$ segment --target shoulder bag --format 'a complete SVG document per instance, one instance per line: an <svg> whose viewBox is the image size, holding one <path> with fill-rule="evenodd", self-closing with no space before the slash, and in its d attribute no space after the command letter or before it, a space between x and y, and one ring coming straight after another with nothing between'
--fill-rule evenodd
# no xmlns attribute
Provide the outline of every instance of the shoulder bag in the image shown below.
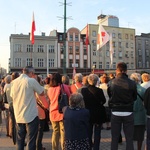
<svg viewBox="0 0 150 150"><path fill-rule="evenodd" d="M60 94L58 98L58 109L59 113L63 113L62 109L64 109L62 108L69 105L68 97L64 90L64 87L62 83L60 86Z"/></svg>

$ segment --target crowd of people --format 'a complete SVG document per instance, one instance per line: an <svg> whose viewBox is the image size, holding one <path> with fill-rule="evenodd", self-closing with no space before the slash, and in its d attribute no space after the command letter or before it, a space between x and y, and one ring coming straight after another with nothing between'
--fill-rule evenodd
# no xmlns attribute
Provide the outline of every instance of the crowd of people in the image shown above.
<svg viewBox="0 0 150 150"><path fill-rule="evenodd" d="M127 150L134 150L133 141L137 141L137 150L142 150L142 145L146 134L146 146L147 150L150 150L150 101L149 103L150 95L150 76L147 72L142 74L136 73L132 73L129 77L127 74L127 65L123 62L119 62L116 67L116 74L102 74L100 77L94 73L84 76L80 73L76 73L73 80L70 80L69 76L56 73L50 74L44 79L40 76L36 74L34 68L30 66L23 68L21 75L20 73L15 72L7 76L1 80L0 93L0 123L2 122L1 113L3 111L2 101L5 101L6 125L6 135L12 138L17 150L24 150L24 146L26 146L28 150L45 150L42 143L45 124L48 123L52 128L52 147L49 149L56 150L100 150L101 130L104 129L109 130L112 137L111 140L111 150L118 150L118 145L122 140L121 130L123 130L125 137ZM69 102L69 106L64 106L61 114L58 110L58 102L62 88L64 93L66 94ZM49 123L46 117L46 109L49 113Z"/></svg>

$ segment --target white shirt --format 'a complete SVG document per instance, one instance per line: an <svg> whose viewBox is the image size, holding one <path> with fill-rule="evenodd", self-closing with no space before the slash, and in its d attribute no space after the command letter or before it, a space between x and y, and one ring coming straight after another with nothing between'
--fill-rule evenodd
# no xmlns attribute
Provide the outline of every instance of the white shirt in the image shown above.
<svg viewBox="0 0 150 150"><path fill-rule="evenodd" d="M17 123L28 123L34 120L35 117L38 116L38 113L36 101L35 97L34 92L38 92L36 93L41 94L44 90L44 88L40 86L40 84L33 78L31 78L25 74L21 74L18 78L12 81L11 86L11 90L10 94L12 98L13 102L15 118Z"/></svg>

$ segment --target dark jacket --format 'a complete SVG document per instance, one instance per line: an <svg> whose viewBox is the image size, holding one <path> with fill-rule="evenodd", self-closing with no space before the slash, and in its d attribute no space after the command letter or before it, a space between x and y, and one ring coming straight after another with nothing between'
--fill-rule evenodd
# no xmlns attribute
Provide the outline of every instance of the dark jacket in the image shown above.
<svg viewBox="0 0 150 150"><path fill-rule="evenodd" d="M133 112L133 106L134 102L137 98L137 92L136 83L128 78L128 77L125 73L121 73L117 75L117 77L112 80L111 81L108 85L108 95L110 96L109 103L109 107L113 110L111 111L126 112Z"/></svg>
<svg viewBox="0 0 150 150"><path fill-rule="evenodd" d="M150 87L146 89L144 97L144 105L148 116L150 116Z"/></svg>
<svg viewBox="0 0 150 150"><path fill-rule="evenodd" d="M85 108L87 108L89 110L90 114L90 122L92 123L96 123L98 124L104 122L106 115L105 117L105 112L102 112L106 110L103 110L103 105L106 101L103 91L103 90L97 87L89 85L88 88L83 88L81 89L81 93L83 96L83 97L85 104Z"/></svg>
<svg viewBox="0 0 150 150"><path fill-rule="evenodd" d="M68 140L80 140L88 138L89 126L89 116L90 118L89 112L88 110L83 108L77 109L72 109L69 107L67 107L64 113L64 123L65 135L65 139Z"/></svg>

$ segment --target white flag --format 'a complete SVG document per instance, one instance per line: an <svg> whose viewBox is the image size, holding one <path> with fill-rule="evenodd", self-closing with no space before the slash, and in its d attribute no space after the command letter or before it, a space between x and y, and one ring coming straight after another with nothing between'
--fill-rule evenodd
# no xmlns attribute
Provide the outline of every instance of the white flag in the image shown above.
<svg viewBox="0 0 150 150"><path fill-rule="evenodd" d="M112 32L110 35L109 47L110 45L110 68L112 66L113 62L113 55L114 51L112 37Z"/></svg>
<svg viewBox="0 0 150 150"><path fill-rule="evenodd" d="M97 39L97 50L98 50L103 46L109 41L109 35L105 30L101 24L99 24L98 34Z"/></svg>

